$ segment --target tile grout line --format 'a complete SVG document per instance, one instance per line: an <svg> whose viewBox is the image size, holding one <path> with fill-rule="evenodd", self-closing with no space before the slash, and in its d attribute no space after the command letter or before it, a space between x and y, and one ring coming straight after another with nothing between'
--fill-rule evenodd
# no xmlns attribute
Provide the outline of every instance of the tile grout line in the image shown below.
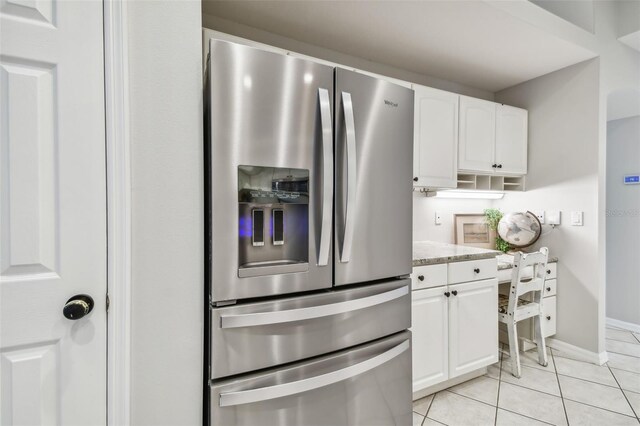
<svg viewBox="0 0 640 426"><path fill-rule="evenodd" d="M569 398L565 398L562 400L573 402L580 405L584 405L593 408L597 409L622 416L627 417L632 419L637 417L634 415L625 414L620 412L594 405L579 401Z"/></svg>
<svg viewBox="0 0 640 426"><path fill-rule="evenodd" d="M634 340L637 340L633 342L631 342L623 340L616 339L614 338L606 337L605 340L610 340L619 342L632 344L636 345L640 344L640 341L637 341L638 339L631 333Z"/></svg>
<svg viewBox="0 0 640 426"><path fill-rule="evenodd" d="M611 366L610 368L607 364L607 367L614 378L614 379L618 385L620 391L621 391L631 410L635 415L636 419L640 420L639 415L640 414L636 412L633 406L630 402L626 394L622 388L617 378L613 372L611 370Z"/></svg>
<svg viewBox="0 0 640 426"><path fill-rule="evenodd" d="M550 351L551 355L552 361L554 364L554 366L556 377L557 382L560 394L560 398L562 402L563 409L565 414L565 418L568 426L570 423L568 417L567 409L566 408L564 396L563 397L558 371L557 373L557 368L555 368L555 358L553 354L553 351Z"/></svg>
<svg viewBox="0 0 640 426"><path fill-rule="evenodd" d="M499 365L498 384L498 388L496 400L496 407L494 419L494 426L497 426L497 418L499 402L502 372L503 354L501 350L503 347L503 343L499 348L500 352L499 357Z"/></svg>
<svg viewBox="0 0 640 426"><path fill-rule="evenodd" d="M435 393L434 393L432 398L426 411L424 416L426 420L431 407L432 406L438 392L437 392Z"/></svg>
<svg viewBox="0 0 640 426"><path fill-rule="evenodd" d="M573 379L584 381L590 383L596 384L608 387L615 389L618 387L616 386L599 382L596 382L592 380L588 380L583 378L578 377L569 375L568 374L556 373L560 376L567 377Z"/></svg>

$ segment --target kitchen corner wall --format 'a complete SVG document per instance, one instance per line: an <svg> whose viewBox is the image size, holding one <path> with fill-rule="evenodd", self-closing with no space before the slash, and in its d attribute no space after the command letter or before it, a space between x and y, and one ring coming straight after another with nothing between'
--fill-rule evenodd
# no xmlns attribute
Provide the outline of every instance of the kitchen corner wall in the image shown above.
<svg viewBox="0 0 640 426"><path fill-rule="evenodd" d="M599 220L598 197L600 102L600 59L593 59L560 70L496 93L496 101L529 110L529 138L527 191L522 193L509 193L501 200L497 200L493 205L506 212L529 210L561 210L563 223L552 231L547 225L536 247L548 246L552 255L559 256L558 271L557 339L595 353L603 351L599 344L599 316L605 301L600 297L599 260ZM570 226L570 211L584 211L584 226Z"/></svg>
<svg viewBox="0 0 640 426"><path fill-rule="evenodd" d="M475 199L444 199L431 197L427 197L416 190L413 195L413 241L423 241L427 240L453 244L455 242L454 229L454 215L462 213L477 214L482 214L485 209L493 207L494 202L491 200ZM440 215L442 224L438 225L435 224L435 214L437 211Z"/></svg>
<svg viewBox="0 0 640 426"><path fill-rule="evenodd" d="M132 208L131 264L132 268L131 379L131 425L202 425L204 280L203 273L204 256L203 139L201 32L201 4L194 1L127 1L130 105Z"/></svg>
<svg viewBox="0 0 640 426"><path fill-rule="evenodd" d="M606 317L640 326L640 269L637 264L640 257L640 185L623 185L623 175L640 172L640 116L636 116L607 122L607 226L607 268Z"/></svg>

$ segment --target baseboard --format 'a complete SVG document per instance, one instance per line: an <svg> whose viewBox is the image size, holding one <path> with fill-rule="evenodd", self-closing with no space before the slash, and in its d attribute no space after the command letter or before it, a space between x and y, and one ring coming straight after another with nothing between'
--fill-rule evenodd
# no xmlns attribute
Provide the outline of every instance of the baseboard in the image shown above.
<svg viewBox="0 0 640 426"><path fill-rule="evenodd" d="M413 392L413 400L415 401L426 396L433 394L440 391L470 380L483 375L487 373L488 370L486 366L482 368L462 375L439 383L420 390Z"/></svg>
<svg viewBox="0 0 640 426"><path fill-rule="evenodd" d="M606 325L611 326L627 330L633 332L640 333L640 324L637 324L623 321L611 318L606 318Z"/></svg>
<svg viewBox="0 0 640 426"><path fill-rule="evenodd" d="M560 351L574 359L600 365L602 365L608 361L607 351L604 351L599 353L590 351L587 350L554 338L547 338L545 339L547 346Z"/></svg>

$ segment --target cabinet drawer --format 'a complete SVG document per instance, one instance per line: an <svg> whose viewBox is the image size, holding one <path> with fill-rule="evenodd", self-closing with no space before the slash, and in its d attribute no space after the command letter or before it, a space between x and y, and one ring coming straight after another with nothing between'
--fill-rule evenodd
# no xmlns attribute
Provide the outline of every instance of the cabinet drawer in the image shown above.
<svg viewBox="0 0 640 426"><path fill-rule="evenodd" d="M547 279L545 282L545 286L544 297L554 296L556 295L557 285L557 280L555 279Z"/></svg>
<svg viewBox="0 0 640 426"><path fill-rule="evenodd" d="M438 264L432 265L414 267L411 274L412 290L414 290L432 287L442 286L447 284L447 264Z"/></svg>
<svg viewBox="0 0 640 426"><path fill-rule="evenodd" d="M556 320L557 316L556 309L556 296L552 296L543 299L543 323L544 337L548 337L556 334Z"/></svg>
<svg viewBox="0 0 640 426"><path fill-rule="evenodd" d="M557 278L557 263L555 262L553 263L548 263L547 266L547 279L553 279Z"/></svg>
<svg viewBox="0 0 640 426"><path fill-rule="evenodd" d="M497 260L494 258L488 259L452 263L448 264L448 282L451 284L467 282L493 278L497 276Z"/></svg>

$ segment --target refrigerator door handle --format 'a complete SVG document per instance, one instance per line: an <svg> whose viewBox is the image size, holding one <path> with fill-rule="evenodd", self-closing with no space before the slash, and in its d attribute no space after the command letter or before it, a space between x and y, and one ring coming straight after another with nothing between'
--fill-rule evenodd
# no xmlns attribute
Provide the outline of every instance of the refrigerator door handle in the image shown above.
<svg viewBox="0 0 640 426"><path fill-rule="evenodd" d="M306 320L341 314L382 304L397 299L406 295L409 291L408 286L404 286L393 290L361 298L331 304L279 311L243 314L231 315L222 315L220 318L220 328L224 329L255 326L268 325Z"/></svg>
<svg viewBox="0 0 640 426"><path fill-rule="evenodd" d="M380 354L354 365L328 373L297 381L271 386L243 391L223 393L220 394L219 403L219 407L224 407L257 402L293 395L334 384L354 377L369 371L390 361L409 349L410 345L409 340L404 340L403 342L392 348Z"/></svg>
<svg viewBox="0 0 640 426"><path fill-rule="evenodd" d="M323 168L322 199L322 212L319 253L318 258L318 266L326 266L328 263L331 238L331 225L333 209L333 145L331 114L329 94L328 89L320 88L318 90L320 113L322 133Z"/></svg>
<svg viewBox="0 0 640 426"><path fill-rule="evenodd" d="M341 95L344 114L347 155L347 182L346 205L346 213L343 245L340 260L343 263L349 262L353 243L357 181L356 141L353 107L351 94L347 92L342 92Z"/></svg>

